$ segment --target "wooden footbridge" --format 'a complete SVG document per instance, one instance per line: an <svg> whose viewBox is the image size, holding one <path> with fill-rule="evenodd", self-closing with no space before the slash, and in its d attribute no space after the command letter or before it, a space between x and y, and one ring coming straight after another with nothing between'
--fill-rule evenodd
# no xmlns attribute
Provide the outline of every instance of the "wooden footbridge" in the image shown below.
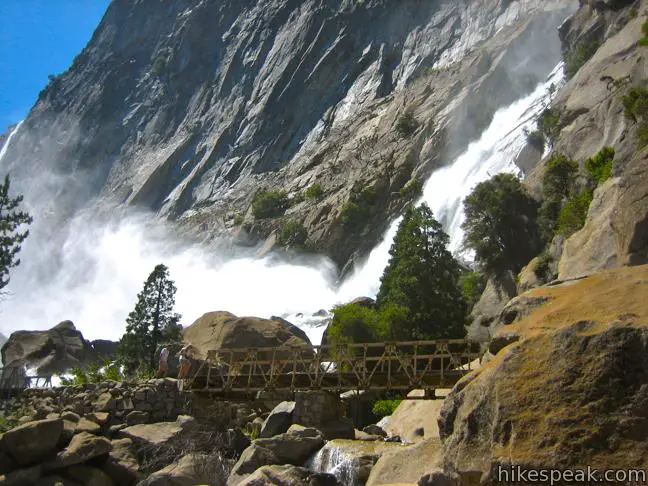
<svg viewBox="0 0 648 486"><path fill-rule="evenodd" d="M472 364L480 358L480 348L477 343L465 340L436 340L432 341L393 342L324 346L228 349L211 350L187 381L185 390L221 395L260 392L311 390L323 390L339 393L353 390L398 391L406 393L414 389L422 389L432 393L435 389L453 387L461 377L471 371Z"/></svg>

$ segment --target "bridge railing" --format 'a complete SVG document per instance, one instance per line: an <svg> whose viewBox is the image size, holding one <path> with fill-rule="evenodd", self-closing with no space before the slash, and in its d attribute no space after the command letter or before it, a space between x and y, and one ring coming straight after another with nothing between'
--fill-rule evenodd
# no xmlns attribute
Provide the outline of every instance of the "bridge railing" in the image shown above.
<svg viewBox="0 0 648 486"><path fill-rule="evenodd" d="M191 388L218 391L261 391L311 389L338 391L371 389L375 390L436 389L454 385L460 378L471 370L471 363L480 357L478 343L464 340L435 340L426 341L389 342L315 346L285 346L274 348L255 348L221 349L209 351L206 360L191 380Z"/></svg>

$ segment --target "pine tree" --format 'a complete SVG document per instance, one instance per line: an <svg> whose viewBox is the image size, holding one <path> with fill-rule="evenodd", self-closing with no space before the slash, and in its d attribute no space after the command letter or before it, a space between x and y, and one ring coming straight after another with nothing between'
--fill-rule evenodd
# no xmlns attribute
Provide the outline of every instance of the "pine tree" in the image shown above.
<svg viewBox="0 0 648 486"><path fill-rule="evenodd" d="M158 264L146 281L142 290L138 295L135 307L126 320L126 332L120 342L120 355L128 374L132 374L138 370L153 370L155 366L155 353L158 346L163 340L180 340L180 330L179 321L181 316L173 311L176 289L174 282L170 280L168 268L162 264Z"/></svg>
<svg viewBox="0 0 648 486"><path fill-rule="evenodd" d="M419 207L410 206L406 211L390 251L391 258L381 280L381 285L377 298L377 306L383 314L398 317L389 320L389 336L394 339L423 339L464 338L467 306L459 286L460 266L447 247L449 240L440 223L436 221L429 207L424 204Z"/></svg>
<svg viewBox="0 0 648 486"><path fill-rule="evenodd" d="M9 197L10 182L9 175L4 178L4 183L0 183L0 290L7 286L10 280L9 273L11 269L17 267L20 263L18 256L22 244L29 235L28 229L22 232L18 231L22 225L28 225L32 223L33 219L30 215L23 211L19 211L18 208L23 199L22 194L15 197Z"/></svg>

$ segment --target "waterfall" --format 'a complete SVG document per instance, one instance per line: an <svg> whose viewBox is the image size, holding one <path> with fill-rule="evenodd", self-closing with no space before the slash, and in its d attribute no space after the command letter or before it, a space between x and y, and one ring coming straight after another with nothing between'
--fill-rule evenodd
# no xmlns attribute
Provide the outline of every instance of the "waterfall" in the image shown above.
<svg viewBox="0 0 648 486"><path fill-rule="evenodd" d="M427 203L450 236L450 250L455 254L467 260L472 260L473 255L462 248L463 232L460 225L464 222L463 201L470 193L476 185L501 172L520 173L514 161L526 144L526 130L533 131L536 118L548 105L553 93L564 80L563 65L561 62L549 76L547 80L536 88L531 94L496 112L491 123L477 141L473 142L454 162L433 172L423 189L423 196L417 203ZM361 295L375 296L378 290L380 277L389 260L389 251L401 219L400 217L393 222L381 241L372 251L364 265L351 276L342 286L338 294L343 300Z"/></svg>
<svg viewBox="0 0 648 486"><path fill-rule="evenodd" d="M358 483L357 479L359 463L357 459L345 453L342 446L329 442L308 460L304 467L314 472L333 474L338 480L342 484L346 486L354 486Z"/></svg>
<svg viewBox="0 0 648 486"><path fill-rule="evenodd" d="M14 136L18 131L23 123L23 121L20 121L13 129L8 136L7 141L6 139L5 143L0 151L0 161L3 159L7 151L12 139Z"/></svg>
<svg viewBox="0 0 648 486"><path fill-rule="evenodd" d="M270 257L260 259L253 256L233 258L193 245L178 243L162 225L150 216L128 217L105 224L88 209L78 214L60 230L64 241L61 261L51 262L49 250L56 238L39 227L39 218L35 220L21 253L22 264L12 272L9 293L0 307L1 331L7 333L20 329L48 329L61 320L72 319L87 339L118 339L123 333L125 320L145 279L156 264L164 262L177 285L176 310L183 315L183 325L189 325L206 311L227 310L237 315L282 316L304 329L313 342L320 342L327 316L313 314L361 295L375 296L381 275L388 261L388 253L400 220L393 222L381 241L370 254L364 265L341 285L336 287L336 269L331 261L323 257L310 257L297 263L282 262ZM451 236L451 250L469 259L471 255L461 250L463 212L462 201L475 185L500 172L518 172L513 162L526 143L524 129L532 128L535 118L548 103L554 86L562 82L562 65L532 93L498 111L487 130L452 163L434 172L424 186L422 201L427 202ZM25 194L25 204L52 203L41 193ZM0 152L0 168L6 170L3 158L12 139L19 129L18 124ZM48 212L36 206L35 215Z"/></svg>

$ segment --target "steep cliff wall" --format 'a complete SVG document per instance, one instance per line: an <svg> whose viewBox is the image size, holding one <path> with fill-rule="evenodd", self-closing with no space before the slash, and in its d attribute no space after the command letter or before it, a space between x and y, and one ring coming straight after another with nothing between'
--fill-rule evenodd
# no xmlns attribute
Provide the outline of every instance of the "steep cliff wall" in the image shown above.
<svg viewBox="0 0 648 486"><path fill-rule="evenodd" d="M4 163L14 174L17 188L26 193L28 203L47 214L42 231L58 231L63 220L95 200L151 210L205 239L226 235L266 238L286 220L299 220L307 227L310 244L343 264L355 251L369 250L387 223L413 195L402 188L412 179L420 180L459 151L483 129L497 108L532 90L561 58L556 29L574 3L566 1L450 0L410 0L400 1L258 0L211 2L202 0L140 1L114 0L85 50L77 57L69 70L57 77L46 87L10 146ZM257 221L249 210L253 195L259 189L280 189L288 192L289 206L284 217ZM374 189L358 224L344 223L342 208L355 193L367 188ZM412 112L419 126L410 137L400 137L394 125L407 110ZM315 200L303 197L304 189L321 183L323 195Z"/></svg>

